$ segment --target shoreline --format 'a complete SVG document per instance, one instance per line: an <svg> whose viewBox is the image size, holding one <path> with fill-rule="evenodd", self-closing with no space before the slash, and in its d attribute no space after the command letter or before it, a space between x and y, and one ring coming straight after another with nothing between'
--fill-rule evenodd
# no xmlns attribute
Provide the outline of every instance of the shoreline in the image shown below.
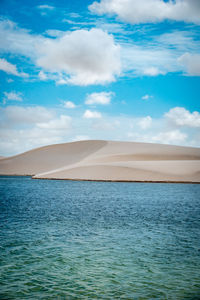
<svg viewBox="0 0 200 300"><path fill-rule="evenodd" d="M182 181L160 181L140 180L102 180L84 179L75 179L57 178L42 178L32 177L32 179L47 180L58 180L75 181L80 181L97 182L109 182L126 183L168 183L181 184L179 183L188 184L200 184L200 182Z"/></svg>
<svg viewBox="0 0 200 300"><path fill-rule="evenodd" d="M20 175L14 174L16 175L10 174L0 174L1 178L2 176L9 177L29 177L34 180L50 180L69 181L78 181L97 182L107 182L126 183L156 183L175 184L200 184L200 182L184 181L169 181L149 180L110 180L106 180L80 179L61 178L42 178L34 177L34 175Z"/></svg>

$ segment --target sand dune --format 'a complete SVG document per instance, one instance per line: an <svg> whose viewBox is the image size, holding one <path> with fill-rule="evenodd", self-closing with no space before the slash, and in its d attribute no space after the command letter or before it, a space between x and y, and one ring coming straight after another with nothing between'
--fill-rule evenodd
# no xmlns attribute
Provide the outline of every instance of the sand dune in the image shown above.
<svg viewBox="0 0 200 300"><path fill-rule="evenodd" d="M155 144L128 142L98 141L82 141L57 145L53 145L35 149L9 158L4 158L0 160L0 174L6 175L31 175L35 178L62 179L83 180L131 181L139 181L200 182L200 148L183 147L177 146Z"/></svg>

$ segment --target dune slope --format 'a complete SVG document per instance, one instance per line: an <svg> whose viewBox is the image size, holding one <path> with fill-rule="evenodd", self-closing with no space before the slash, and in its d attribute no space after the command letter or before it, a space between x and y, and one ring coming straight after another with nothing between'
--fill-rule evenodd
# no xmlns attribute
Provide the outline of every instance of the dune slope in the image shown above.
<svg viewBox="0 0 200 300"><path fill-rule="evenodd" d="M200 149L196 148L144 143L103 141L82 141L57 145L53 145L35 149L13 157L5 158L0 160L0 174L15 175L33 175L33 178L61 179L84 180L128 181L191 182L200 182Z"/></svg>
<svg viewBox="0 0 200 300"><path fill-rule="evenodd" d="M91 141L84 141L82 142L77 142L46 146L29 151L12 157L8 157L1 160L0 165L0 174L6 175L34 175L38 173L45 172L71 164L73 164L81 160L86 156L90 155L93 152L104 146L107 143L104 141L95 141L94 143Z"/></svg>

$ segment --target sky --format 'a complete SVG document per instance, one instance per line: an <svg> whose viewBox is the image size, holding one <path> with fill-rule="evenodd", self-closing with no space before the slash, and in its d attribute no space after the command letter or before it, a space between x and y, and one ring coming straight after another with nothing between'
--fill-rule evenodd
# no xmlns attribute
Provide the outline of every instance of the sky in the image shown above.
<svg viewBox="0 0 200 300"><path fill-rule="evenodd" d="M200 147L200 25L200 0L95 0L36 0L32 1L22 0L0 0L0 155L5 156L14 155L41 146L53 144L92 139L145 142Z"/></svg>

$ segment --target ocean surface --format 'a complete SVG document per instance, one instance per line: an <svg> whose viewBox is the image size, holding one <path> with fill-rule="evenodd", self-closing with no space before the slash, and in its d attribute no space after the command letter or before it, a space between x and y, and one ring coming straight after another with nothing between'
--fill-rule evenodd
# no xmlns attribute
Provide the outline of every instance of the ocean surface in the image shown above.
<svg viewBox="0 0 200 300"><path fill-rule="evenodd" d="M0 299L140 299L200 299L200 185L186 184L88 182L38 180L33 180L29 177L16 177L0 176Z"/></svg>

